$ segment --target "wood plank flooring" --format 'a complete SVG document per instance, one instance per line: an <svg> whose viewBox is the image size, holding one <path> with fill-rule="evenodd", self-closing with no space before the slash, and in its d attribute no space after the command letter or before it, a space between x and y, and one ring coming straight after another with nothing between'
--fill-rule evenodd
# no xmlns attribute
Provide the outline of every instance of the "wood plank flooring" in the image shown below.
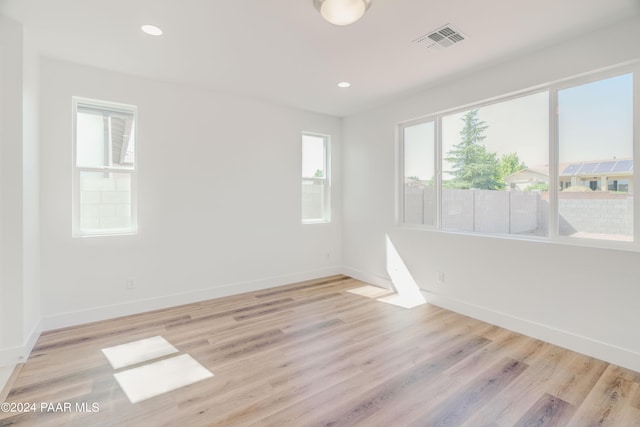
<svg viewBox="0 0 640 427"><path fill-rule="evenodd" d="M420 426L508 427L553 426L589 427L594 426L640 427L640 374L430 305L404 309L346 291L366 284L342 275L43 333L20 372L6 401L38 404L35 412L0 413L0 426ZM189 354L216 376L132 405L112 375L125 369L114 370L100 349L159 335L179 350L179 354ZM72 411L42 411L40 403L71 403ZM90 409L95 402L100 412L77 412L76 403Z"/></svg>

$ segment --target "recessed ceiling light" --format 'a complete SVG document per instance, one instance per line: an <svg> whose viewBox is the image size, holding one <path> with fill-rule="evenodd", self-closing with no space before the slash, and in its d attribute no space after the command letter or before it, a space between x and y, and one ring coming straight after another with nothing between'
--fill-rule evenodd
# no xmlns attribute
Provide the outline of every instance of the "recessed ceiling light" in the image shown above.
<svg viewBox="0 0 640 427"><path fill-rule="evenodd" d="M163 32L159 27L152 25L141 25L141 30L147 34L154 36L159 36L163 34Z"/></svg>
<svg viewBox="0 0 640 427"><path fill-rule="evenodd" d="M341 88L347 88L351 86L352 85L348 82L344 81L337 84L337 86Z"/></svg>

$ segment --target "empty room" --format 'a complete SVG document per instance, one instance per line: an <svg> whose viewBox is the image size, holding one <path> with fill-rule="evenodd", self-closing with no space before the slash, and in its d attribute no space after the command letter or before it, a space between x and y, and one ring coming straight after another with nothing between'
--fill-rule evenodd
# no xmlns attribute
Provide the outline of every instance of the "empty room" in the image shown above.
<svg viewBox="0 0 640 427"><path fill-rule="evenodd" d="M183 0L0 0L0 426L601 426L640 427L640 201L633 196L640 179L634 172L640 157L640 3L636 0L481 0Z"/></svg>

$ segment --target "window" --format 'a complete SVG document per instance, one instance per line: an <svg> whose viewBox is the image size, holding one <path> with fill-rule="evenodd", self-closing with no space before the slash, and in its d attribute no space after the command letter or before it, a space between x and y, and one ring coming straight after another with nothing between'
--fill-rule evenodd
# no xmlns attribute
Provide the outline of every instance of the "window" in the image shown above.
<svg viewBox="0 0 640 427"><path fill-rule="evenodd" d="M547 91L496 103L441 117L442 138L442 228L448 230L503 234L547 236L548 210L547 192L549 177L549 97Z"/></svg>
<svg viewBox="0 0 640 427"><path fill-rule="evenodd" d="M435 124L432 120L422 123L405 126L403 130L403 143L404 163L403 167L404 173L403 197L404 205L403 213L405 223L431 225L436 225L436 193L435 170Z"/></svg>
<svg viewBox="0 0 640 427"><path fill-rule="evenodd" d="M330 204L329 137L324 135L310 134L306 133L302 135L302 223L321 223L330 221Z"/></svg>
<svg viewBox="0 0 640 427"><path fill-rule="evenodd" d="M399 223L448 231L580 242L595 242L599 245L620 247L618 242L634 242L634 200L633 196L634 144L633 128L639 114L633 110L634 99L633 72L611 71L597 79L594 75L569 80L527 93L432 116L400 125L400 177L402 181L399 202Z"/></svg>
<svg viewBox="0 0 640 427"><path fill-rule="evenodd" d="M137 228L135 195L136 149L135 131L136 107L78 98L73 98L74 111L73 176L73 235L77 237L84 236L135 233Z"/></svg>
<svg viewBox="0 0 640 427"><path fill-rule="evenodd" d="M572 185L558 192L559 235L594 239L633 241L633 188L630 184L633 174L633 73L558 90L558 119L559 179Z"/></svg>

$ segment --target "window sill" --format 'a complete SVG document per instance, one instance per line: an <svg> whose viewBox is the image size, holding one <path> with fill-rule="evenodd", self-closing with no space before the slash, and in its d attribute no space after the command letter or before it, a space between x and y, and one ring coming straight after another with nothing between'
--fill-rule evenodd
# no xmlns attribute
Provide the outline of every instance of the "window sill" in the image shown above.
<svg viewBox="0 0 640 427"><path fill-rule="evenodd" d="M407 224L400 224L398 227L404 230L433 232L446 235L497 239L528 242L559 245L575 247L583 247L599 249L636 252L640 252L640 245L636 242L612 241L597 239L585 239L566 236L549 237L533 236L509 235L497 234L475 233L451 230L443 230L430 226L426 226Z"/></svg>
<svg viewBox="0 0 640 427"><path fill-rule="evenodd" d="M329 224L332 222L329 220L317 219L319 220L302 220L302 224L304 225L321 224Z"/></svg>
<svg viewBox="0 0 640 427"><path fill-rule="evenodd" d="M124 230L122 231L113 232L105 233L107 232L86 233L80 234L82 233L76 233L72 234L72 238L82 238L105 237L128 236L138 235L137 230Z"/></svg>

